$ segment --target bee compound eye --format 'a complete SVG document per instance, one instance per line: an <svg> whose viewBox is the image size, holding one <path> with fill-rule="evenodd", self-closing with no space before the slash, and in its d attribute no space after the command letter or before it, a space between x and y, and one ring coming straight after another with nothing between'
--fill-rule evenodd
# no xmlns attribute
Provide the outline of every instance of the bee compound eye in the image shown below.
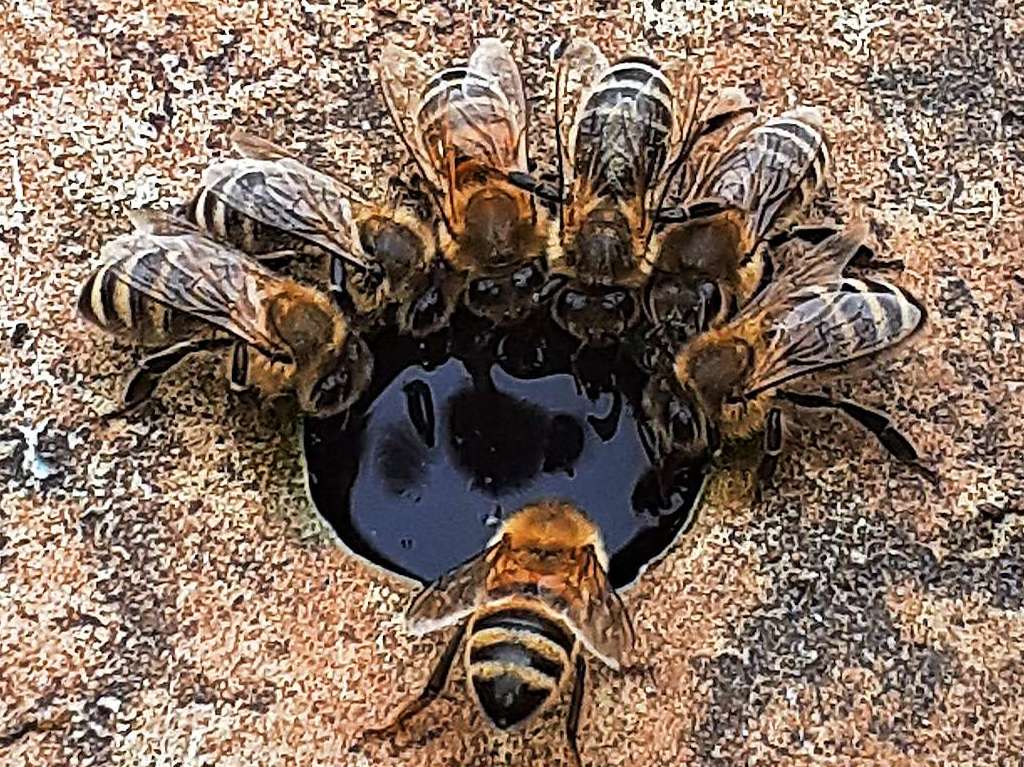
<svg viewBox="0 0 1024 767"><path fill-rule="evenodd" d="M588 298L583 292L572 290L563 293L562 304L566 309L573 311L581 311L586 308L589 302Z"/></svg>
<svg viewBox="0 0 1024 767"><path fill-rule="evenodd" d="M669 404L668 412L669 426L673 441L679 444L688 444L697 439L697 423L692 409L688 403L673 398Z"/></svg>
<svg viewBox="0 0 1024 767"><path fill-rule="evenodd" d="M497 298L500 294L500 288L496 280L489 278L481 278L473 282L470 288L471 295L477 298Z"/></svg>
<svg viewBox="0 0 1024 767"><path fill-rule="evenodd" d="M514 271L511 278L512 284L517 290L536 289L540 287L543 283L544 276L542 270L535 264L529 264Z"/></svg>

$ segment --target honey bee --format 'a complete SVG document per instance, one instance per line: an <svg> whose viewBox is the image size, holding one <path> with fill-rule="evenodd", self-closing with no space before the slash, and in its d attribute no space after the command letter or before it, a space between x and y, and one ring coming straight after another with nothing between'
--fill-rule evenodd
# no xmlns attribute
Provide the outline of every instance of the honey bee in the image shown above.
<svg viewBox="0 0 1024 767"><path fill-rule="evenodd" d="M680 88L674 86L656 61L642 56L628 56L611 65L601 51L589 40L574 39L557 61L555 101L561 199L558 232L550 246L552 271L569 279L555 297L552 308L556 322L590 346L614 344L638 315L637 289L645 282L648 271L644 256L668 188L692 141L699 84L695 75L688 76Z"/></svg>
<svg viewBox="0 0 1024 767"><path fill-rule="evenodd" d="M391 117L426 181L443 222L440 234L442 252L449 263L466 276L464 302L471 312L496 324L512 324L535 310L537 293L546 281L545 243L548 218L529 193L512 183L508 176L527 172L527 105L519 71L507 47L495 38L481 39L465 66L456 66L432 74L424 62L412 52L393 45L386 46L380 56L378 76Z"/></svg>
<svg viewBox="0 0 1024 767"><path fill-rule="evenodd" d="M665 330L670 341L677 343L729 318L762 284L765 265L761 243L784 228L813 198L825 180L829 167L829 154L819 111L801 107L762 122L752 118L753 107L734 89L712 107L730 118L731 129L723 140L720 129L707 134L708 141L696 143L703 151L695 154L683 178L695 178L689 201L680 209L663 211L659 216L658 229L647 252L647 265L651 275L644 290L644 309L653 323Z"/></svg>
<svg viewBox="0 0 1024 767"><path fill-rule="evenodd" d="M367 324L394 318L400 330L418 337L443 328L454 307L458 283L439 261L431 202L411 187L394 180L384 206L366 201L346 182L310 167L284 149L261 138L236 131L230 140L241 157L214 162L204 173L202 188L188 208L188 217L212 235L264 260L276 258L281 247L330 254L333 285L342 287L338 296L351 314Z"/></svg>
<svg viewBox="0 0 1024 767"><path fill-rule="evenodd" d="M690 339L676 353L673 376L651 378L643 400L652 425L648 437L658 457L687 461L707 458L724 441L741 440L764 431L764 454L758 473L758 488L771 477L783 446L782 403L802 408L833 408L863 425L896 459L918 465L918 454L910 442L894 428L888 416L852 402L782 389L790 382L810 374L847 365L901 344L922 326L926 317L920 304L905 291L880 280L842 278L842 270L864 241L867 227L857 222L798 256L789 253L773 280L728 322Z"/></svg>
<svg viewBox="0 0 1024 767"><path fill-rule="evenodd" d="M586 668L583 648L612 668L618 668L634 637L628 613L607 578L608 560L598 528L579 510L565 502L545 501L524 507L509 517L483 552L426 587L414 600L406 615L412 629L421 633L459 624L420 695L405 705L391 725L371 734L391 733L442 693L463 639L468 691L490 723L502 730L521 728L556 699L557 693L572 681L571 701L566 723L567 740L577 766L580 762L576 740L583 699Z"/></svg>
<svg viewBox="0 0 1024 767"><path fill-rule="evenodd" d="M101 250L105 261L83 284L77 305L82 317L105 331L148 347L164 347L143 359L128 381L120 414L141 405L155 390L161 376L193 352L228 351L227 374L233 390L254 389L269 397L292 393L304 412L326 417L346 410L367 386L373 366L369 349L327 295L269 270L239 251L210 238L189 222L152 211L132 214L135 230L111 241Z"/></svg>

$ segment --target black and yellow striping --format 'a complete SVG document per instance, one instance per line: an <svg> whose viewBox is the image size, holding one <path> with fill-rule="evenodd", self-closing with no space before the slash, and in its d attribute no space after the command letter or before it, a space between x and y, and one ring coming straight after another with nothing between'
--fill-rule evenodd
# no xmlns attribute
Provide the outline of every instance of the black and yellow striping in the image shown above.
<svg viewBox="0 0 1024 767"><path fill-rule="evenodd" d="M85 281L80 291L77 305L80 315L89 322L106 331L146 346L157 346L173 342L188 334L192 322L185 315L145 295L141 291L134 289L116 275L120 269L130 273L139 267L143 255L106 262L97 268Z"/></svg>
<svg viewBox="0 0 1024 767"><path fill-rule="evenodd" d="M578 175L587 178L598 193L627 197L650 188L666 163L675 119L671 85L655 61L645 57L629 57L621 60L606 70L589 93L580 111L575 129L573 164Z"/></svg>
<svg viewBox="0 0 1024 767"><path fill-rule="evenodd" d="M472 624L466 650L470 680L481 707L490 720L499 728L506 729L524 723L548 703L566 679L577 642L566 629L540 611L523 607L503 607L477 617Z"/></svg>
<svg viewBox="0 0 1024 767"><path fill-rule="evenodd" d="M815 110L797 109L771 119L750 131L725 152L708 175L700 181L696 197L717 198L749 214L748 227L754 241L758 241L777 225L781 216L804 207L824 182L829 166L829 153L818 114Z"/></svg>
<svg viewBox="0 0 1024 767"><path fill-rule="evenodd" d="M257 256L275 252L295 245L295 240L284 232L244 214L224 201L225 195L210 187L202 187L188 204L184 212L185 218L215 239L233 246L248 254ZM229 176L217 182L218 186L240 186L263 184L262 174L255 170L251 170L239 177Z"/></svg>

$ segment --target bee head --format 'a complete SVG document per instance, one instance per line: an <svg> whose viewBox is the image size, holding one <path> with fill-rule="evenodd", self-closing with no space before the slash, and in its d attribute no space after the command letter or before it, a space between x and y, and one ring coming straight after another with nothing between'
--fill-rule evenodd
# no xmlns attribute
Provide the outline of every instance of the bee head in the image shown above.
<svg viewBox="0 0 1024 767"><path fill-rule="evenodd" d="M644 287L643 305L646 315L655 325L667 328L672 343L679 345L708 328L710 324L722 312L722 294L716 282L691 272L671 273L656 271L648 280Z"/></svg>
<svg viewBox="0 0 1024 767"><path fill-rule="evenodd" d="M404 311L404 315L399 323L415 337L422 337L438 331L444 326L454 310L454 303L444 286L442 278L435 274L430 281L414 298Z"/></svg>
<svg viewBox="0 0 1024 767"><path fill-rule="evenodd" d="M626 330L633 324L638 308L632 290L619 287L589 286L574 282L562 289L553 303L552 312L557 323L574 336L589 346L599 347L612 345L620 341Z"/></svg>
<svg viewBox="0 0 1024 767"><path fill-rule="evenodd" d="M546 281L546 270L542 259L536 259L498 275L480 277L470 280L466 288L465 297L466 306L474 314L495 324L510 324L522 320L536 307L537 301L536 297L544 286Z"/></svg>
<svg viewBox="0 0 1024 767"><path fill-rule="evenodd" d="M586 278L604 282L614 281L632 272L634 259L630 225L625 216L617 208L601 207L590 212L583 221L575 240L574 253L567 253L568 260L578 274Z"/></svg>
<svg viewBox="0 0 1024 767"><path fill-rule="evenodd" d="M682 385L674 375L652 377L645 391L643 400L647 421L644 425L644 435L653 462L660 464L671 458L691 459L704 457L718 447L718 433L690 389Z"/></svg>
<svg viewBox="0 0 1024 767"><path fill-rule="evenodd" d="M322 417L329 417L345 411L367 388L372 372L372 355L366 343L360 337L349 334L337 354L328 355L313 375L308 376L300 385L297 392L302 411Z"/></svg>

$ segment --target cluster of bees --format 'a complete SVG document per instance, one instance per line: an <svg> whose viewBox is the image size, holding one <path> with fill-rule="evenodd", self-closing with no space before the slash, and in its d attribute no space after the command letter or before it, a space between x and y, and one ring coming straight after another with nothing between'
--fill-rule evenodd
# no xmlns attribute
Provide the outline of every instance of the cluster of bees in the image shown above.
<svg viewBox="0 0 1024 767"><path fill-rule="evenodd" d="M366 339L384 325L421 337L443 330L457 307L504 328L542 311L585 346L616 344L640 331L653 352L644 403L648 444L666 465L707 461L727 443L764 434L759 481L769 479L783 444L783 408L834 408L868 428L898 460L917 461L915 450L882 414L847 401L787 389L792 381L891 349L914 333L925 321L921 306L904 291L882 280L843 276L851 259L865 257L865 224L796 223L826 179L830 159L820 114L806 107L767 117L737 88L703 99L696 74L674 80L651 58L632 56L612 62L587 39L572 40L555 59L556 171L535 176L527 152L527 103L516 62L501 41L480 40L466 64L433 72L415 54L391 45L382 51L376 71L386 104L416 166L416 174L392 181L384 203L367 202L346 182L261 139L239 134L232 139L239 157L215 162L205 172L201 190L181 214L137 213L131 231L104 246L104 263L84 282L79 313L103 329L159 350L142 359L127 385L123 407L134 408L151 396L161 376L192 352L222 351L231 387L293 397L303 412L324 416L343 412L356 401L370 380L373 361ZM383 732L390 732L440 694L462 646L469 693L490 722L503 730L522 726L572 684L566 728L574 759L586 668L583 651L616 668L634 637L627 612L609 583L600 532L578 508L545 499L509 517L485 551L424 589L408 610L412 628L423 631L459 625L424 689ZM326 290L284 275L279 266L310 252L325 259Z"/></svg>

